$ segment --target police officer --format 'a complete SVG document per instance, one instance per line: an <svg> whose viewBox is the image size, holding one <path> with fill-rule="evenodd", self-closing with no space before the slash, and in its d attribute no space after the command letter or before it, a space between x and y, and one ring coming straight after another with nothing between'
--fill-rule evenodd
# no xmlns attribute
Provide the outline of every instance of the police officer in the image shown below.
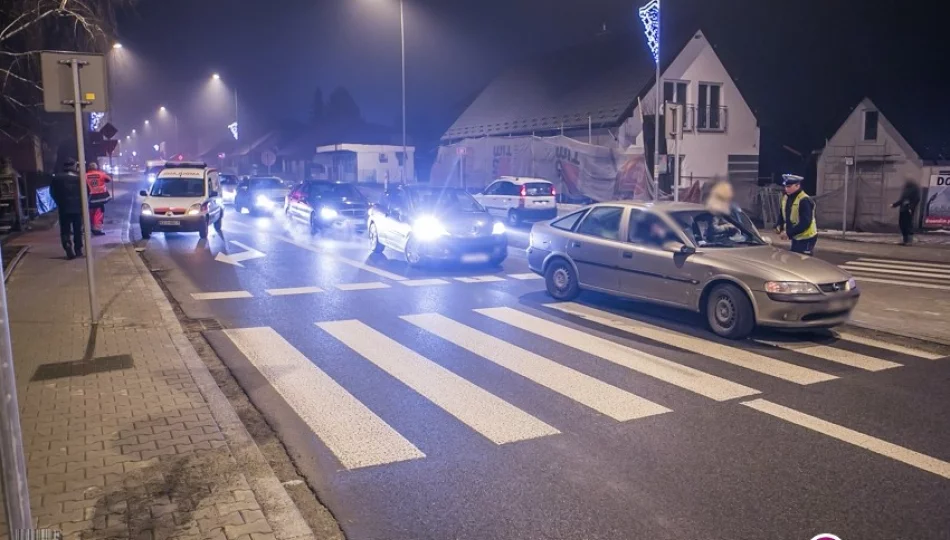
<svg viewBox="0 0 950 540"><path fill-rule="evenodd" d="M804 179L800 176L787 174L782 176L785 193L781 200L781 210L777 230L783 239L791 239L791 252L812 255L818 239L818 232L815 217L815 205L812 199L802 190L801 184Z"/></svg>
<svg viewBox="0 0 950 540"><path fill-rule="evenodd" d="M106 234L102 229L104 222L104 210L105 204L111 200L107 184L112 181L111 177L103 171L99 170L98 165L95 161L91 161L87 167L86 181L88 188L91 228L91 234L98 236Z"/></svg>
<svg viewBox="0 0 950 540"><path fill-rule="evenodd" d="M60 229L62 245L65 251L67 259L71 260L83 256L83 235L82 198L78 164L70 158L64 165L63 174L53 176L50 188L50 194L58 208Z"/></svg>

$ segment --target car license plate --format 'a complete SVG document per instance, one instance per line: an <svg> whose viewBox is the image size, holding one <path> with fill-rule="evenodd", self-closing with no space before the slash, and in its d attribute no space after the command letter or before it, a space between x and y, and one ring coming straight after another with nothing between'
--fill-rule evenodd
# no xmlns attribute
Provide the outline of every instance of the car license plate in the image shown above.
<svg viewBox="0 0 950 540"><path fill-rule="evenodd" d="M174 226L176 227L181 225L181 221L167 220L162 220L158 222L160 226Z"/></svg>
<svg viewBox="0 0 950 540"><path fill-rule="evenodd" d="M461 261L464 263L478 263L487 262L490 258L488 254L466 254L461 257Z"/></svg>
<svg viewBox="0 0 950 540"><path fill-rule="evenodd" d="M853 308L853 302L850 298L846 300L840 300L832 301L829 306L830 311L840 311L849 310Z"/></svg>

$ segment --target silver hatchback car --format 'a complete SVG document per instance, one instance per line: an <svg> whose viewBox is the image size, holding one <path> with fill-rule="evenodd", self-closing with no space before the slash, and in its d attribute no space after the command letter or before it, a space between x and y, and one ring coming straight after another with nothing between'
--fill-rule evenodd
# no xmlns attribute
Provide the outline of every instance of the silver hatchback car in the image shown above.
<svg viewBox="0 0 950 540"><path fill-rule="evenodd" d="M738 340L750 334L756 325L784 328L824 328L846 323L860 296L854 279L840 268L818 259L775 248L765 241L745 214L725 215L713 213L700 204L613 202L593 205L552 221L534 224L531 232L528 259L531 270L545 277L547 291L554 299L569 301L586 289L692 310L704 314L712 331L721 336Z"/></svg>

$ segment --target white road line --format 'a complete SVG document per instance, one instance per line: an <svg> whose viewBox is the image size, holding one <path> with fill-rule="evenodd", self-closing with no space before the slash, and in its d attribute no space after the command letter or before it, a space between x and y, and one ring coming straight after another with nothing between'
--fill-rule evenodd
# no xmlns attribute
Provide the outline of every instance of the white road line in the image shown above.
<svg viewBox="0 0 950 540"><path fill-rule="evenodd" d="M405 320L456 345L605 415L619 421L626 421L669 412L667 408L533 353L441 315L427 314L402 316Z"/></svg>
<svg viewBox="0 0 950 540"><path fill-rule="evenodd" d="M903 366L901 364L868 356L831 346L805 341L785 342L765 340L755 340L755 342L816 357L827 361L874 372Z"/></svg>
<svg viewBox="0 0 950 540"><path fill-rule="evenodd" d="M219 292L193 293L191 295L194 300L213 300L236 299L240 299L253 298L253 295L247 291L223 291Z"/></svg>
<svg viewBox="0 0 950 540"><path fill-rule="evenodd" d="M950 290L950 286L946 285L939 285L927 283L915 282L910 282L890 279L872 278L856 275L856 279L860 282L865 282L885 284L907 287L940 290Z"/></svg>
<svg viewBox="0 0 950 540"><path fill-rule="evenodd" d="M915 261L895 260L871 258L859 258L856 262L882 263L886 264L903 263L910 265L940 269L946 269L950 268L950 264L946 263L919 262Z"/></svg>
<svg viewBox="0 0 950 540"><path fill-rule="evenodd" d="M855 267L876 268L894 270L908 270L925 272L929 274L950 276L950 267L942 269L923 267L912 264L898 264L876 263L857 261L849 261L843 265Z"/></svg>
<svg viewBox="0 0 950 540"><path fill-rule="evenodd" d="M807 429L839 440L945 478L950 480L950 463L945 462L937 459L877 438L847 428L763 399L756 399L742 404L748 407Z"/></svg>
<svg viewBox="0 0 950 540"><path fill-rule="evenodd" d="M333 453L345 468L352 469L422 458L426 455L402 436L315 365L272 328L253 328L223 331L315 434Z"/></svg>
<svg viewBox="0 0 950 540"><path fill-rule="evenodd" d="M501 444L531 439L559 433L556 429L406 347L359 321L349 320L317 323L318 326L377 366L494 443Z"/></svg>
<svg viewBox="0 0 950 540"><path fill-rule="evenodd" d="M403 276L370 266L361 262L349 259L317 248L311 245L299 242L288 236L287 235L277 236L278 239L301 248L336 260L343 263L354 267L377 275L381 277L395 281L401 281L407 279Z"/></svg>
<svg viewBox="0 0 950 540"><path fill-rule="evenodd" d="M513 279L526 281L529 280L537 280L544 279L543 276L534 273L522 273L518 274L508 274L508 277Z"/></svg>
<svg viewBox="0 0 950 540"><path fill-rule="evenodd" d="M805 385L837 379L836 376L778 360L746 350L691 336L638 321L575 303L553 303L546 306L593 322L725 362L737 366L798 384Z"/></svg>
<svg viewBox="0 0 950 540"><path fill-rule="evenodd" d="M930 360L945 358L947 355L940 354L900 345L876 339L865 337L843 332L838 335L839 339L851 342L870 346L881 349Z"/></svg>
<svg viewBox="0 0 950 540"><path fill-rule="evenodd" d="M840 267L853 273L859 273L882 274L902 276L928 278L938 280L950 280L950 276L939 275L928 272L918 272L906 270L897 270L880 268L860 267L849 264L840 265Z"/></svg>
<svg viewBox="0 0 950 540"><path fill-rule="evenodd" d="M505 279L499 276L489 275L484 276L462 277L456 277L455 280L464 283L481 283L498 282L505 281Z"/></svg>
<svg viewBox="0 0 950 540"><path fill-rule="evenodd" d="M358 282L360 283L337 284L336 286L339 290L346 291L373 290L390 288L390 285L380 282Z"/></svg>
<svg viewBox="0 0 950 540"><path fill-rule="evenodd" d="M416 279L406 280L400 281L401 284L412 287L434 286L443 285L447 285L450 283L442 279L433 278L431 279Z"/></svg>
<svg viewBox="0 0 950 540"><path fill-rule="evenodd" d="M578 330L542 319L511 308L487 308L474 311L510 325L622 366L679 387L718 401L723 401L758 394L759 391L616 343Z"/></svg>
<svg viewBox="0 0 950 540"><path fill-rule="evenodd" d="M309 294L324 293L323 289L316 287L299 287L295 288L266 289L266 293L272 296L281 296L300 295Z"/></svg>

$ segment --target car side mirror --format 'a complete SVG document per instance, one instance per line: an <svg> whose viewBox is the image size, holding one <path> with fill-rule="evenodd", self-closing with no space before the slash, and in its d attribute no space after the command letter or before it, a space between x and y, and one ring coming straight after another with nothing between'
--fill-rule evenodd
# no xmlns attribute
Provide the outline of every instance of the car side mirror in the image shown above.
<svg viewBox="0 0 950 540"><path fill-rule="evenodd" d="M146 190L140 190L139 193L140 196L144 197L148 196L148 194Z"/></svg>
<svg viewBox="0 0 950 540"><path fill-rule="evenodd" d="M671 252L675 254L686 255L692 255L697 251L694 247L686 245L676 241L671 241L667 242L663 245L664 250Z"/></svg>

